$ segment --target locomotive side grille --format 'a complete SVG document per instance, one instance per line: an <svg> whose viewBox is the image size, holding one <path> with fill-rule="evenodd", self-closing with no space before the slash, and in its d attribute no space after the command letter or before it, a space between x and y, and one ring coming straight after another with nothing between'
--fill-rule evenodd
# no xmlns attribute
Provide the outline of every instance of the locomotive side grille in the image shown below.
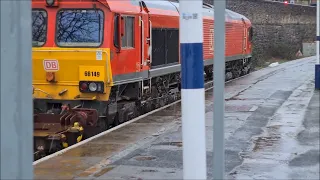
<svg viewBox="0 0 320 180"><path fill-rule="evenodd" d="M177 29L163 29L165 28L160 29L154 28L152 31L152 35L153 39L152 44L153 58L152 65L153 69L155 67L163 66L169 64L178 63L179 59L179 30Z"/></svg>

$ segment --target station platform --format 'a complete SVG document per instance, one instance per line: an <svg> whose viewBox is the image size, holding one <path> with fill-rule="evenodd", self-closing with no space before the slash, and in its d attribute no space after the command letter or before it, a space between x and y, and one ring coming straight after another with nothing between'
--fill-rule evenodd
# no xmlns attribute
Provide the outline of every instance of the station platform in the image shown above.
<svg viewBox="0 0 320 180"><path fill-rule="evenodd" d="M283 63L275 67L270 67L253 72L246 76L226 84L225 95L225 149L226 173L227 179L319 179L319 148L320 92L314 89L314 71L315 57L310 57ZM34 179L162 179L183 179L181 119L180 102L121 125L111 132L101 134L96 138L81 144L63 153L57 154L36 162L34 166ZM206 120L207 178L212 180L213 122L213 89L206 91Z"/></svg>

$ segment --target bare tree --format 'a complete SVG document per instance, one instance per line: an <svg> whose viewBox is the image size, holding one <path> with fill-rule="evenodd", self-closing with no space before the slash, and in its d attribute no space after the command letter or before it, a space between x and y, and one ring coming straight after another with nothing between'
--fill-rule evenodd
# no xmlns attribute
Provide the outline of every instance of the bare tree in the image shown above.
<svg viewBox="0 0 320 180"><path fill-rule="evenodd" d="M35 42L35 46L39 46L43 45L46 39L47 29L47 15L45 11L33 10L32 13L32 41Z"/></svg>
<svg viewBox="0 0 320 180"><path fill-rule="evenodd" d="M98 11L92 10L88 10L84 11L80 10L69 10L65 11L60 11L57 16L57 24L56 22L57 30L56 35L57 43L87 43L85 42L92 43L100 43L101 41L103 22L102 13Z"/></svg>

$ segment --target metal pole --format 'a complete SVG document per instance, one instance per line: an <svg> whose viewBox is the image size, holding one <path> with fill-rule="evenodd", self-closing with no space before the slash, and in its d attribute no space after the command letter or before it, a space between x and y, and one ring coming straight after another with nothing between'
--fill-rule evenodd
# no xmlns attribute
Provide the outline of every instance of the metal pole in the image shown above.
<svg viewBox="0 0 320 180"><path fill-rule="evenodd" d="M203 31L202 12L203 0L179 0L180 24L180 42L181 72L182 80L181 84L182 88L181 92L182 104L182 127L183 149L183 173L184 179L206 179L207 172L206 169L206 157L205 134L205 100L203 66L204 68L203 59Z"/></svg>
<svg viewBox="0 0 320 180"><path fill-rule="evenodd" d="M224 149L224 99L225 75L225 14L226 0L215 0L214 3L214 90L213 88L214 96L214 120L213 139L214 143L213 144L213 178L219 180L224 179L225 165L224 158L225 154Z"/></svg>
<svg viewBox="0 0 320 180"><path fill-rule="evenodd" d="M319 64L320 64L319 55L319 50L320 52L319 46L320 36L319 38L320 34L320 31L319 33L320 29L320 24L319 20L320 22L320 16L319 18L320 14L320 5L319 7L320 0L317 0L317 5L316 3L317 11L317 17L316 21L318 22L316 22L317 28L317 33L316 31L317 39L317 59L316 63Z"/></svg>
<svg viewBox="0 0 320 180"><path fill-rule="evenodd" d="M319 55L320 51L320 44L319 46L320 38L320 0L317 0L317 5L316 3L317 11L317 23L316 21L317 27L317 40L316 42L317 46L316 57L317 61L316 59L315 70L315 89L320 89L320 59Z"/></svg>
<svg viewBox="0 0 320 180"><path fill-rule="evenodd" d="M31 43L31 0L8 0L6 1L0 1L1 9L1 68L0 78L1 90L1 179L33 179L33 133L32 104L32 80Z"/></svg>

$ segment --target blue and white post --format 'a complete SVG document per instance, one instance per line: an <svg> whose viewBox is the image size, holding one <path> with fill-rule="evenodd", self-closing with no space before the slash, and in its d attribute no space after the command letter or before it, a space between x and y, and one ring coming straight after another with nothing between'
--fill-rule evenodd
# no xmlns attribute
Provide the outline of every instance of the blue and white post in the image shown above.
<svg viewBox="0 0 320 180"><path fill-rule="evenodd" d="M184 179L206 179L206 162L205 129L205 109L204 74L203 51L203 27L202 14L203 0L179 0L180 22L180 50L182 85L181 95L182 103L182 128L183 150L183 173Z"/></svg>
<svg viewBox="0 0 320 180"><path fill-rule="evenodd" d="M315 89L320 89L320 59L319 55L320 51L320 44L319 46L320 40L320 0L317 0L317 5L316 3L317 11L317 40L316 44L317 44L316 58L317 58L315 66Z"/></svg>

